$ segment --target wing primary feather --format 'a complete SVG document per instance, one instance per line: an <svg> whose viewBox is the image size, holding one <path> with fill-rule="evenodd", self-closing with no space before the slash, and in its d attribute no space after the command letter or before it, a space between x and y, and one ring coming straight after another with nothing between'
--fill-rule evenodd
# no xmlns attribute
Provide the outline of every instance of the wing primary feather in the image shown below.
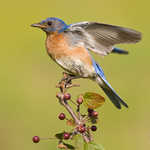
<svg viewBox="0 0 150 150"><path fill-rule="evenodd" d="M80 35L82 42L85 44L86 48L99 54L104 56L112 52L114 45L118 44L131 43L136 43L140 41L142 37L140 32L139 32L135 30L118 26L100 23L94 22L82 22L78 23L70 25L69 30L70 31Z"/></svg>

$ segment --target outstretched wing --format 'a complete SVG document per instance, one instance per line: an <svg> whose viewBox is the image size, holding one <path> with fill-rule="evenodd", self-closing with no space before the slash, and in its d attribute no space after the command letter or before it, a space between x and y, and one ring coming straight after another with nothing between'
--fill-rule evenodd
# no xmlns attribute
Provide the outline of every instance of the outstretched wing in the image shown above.
<svg viewBox="0 0 150 150"><path fill-rule="evenodd" d="M88 49L102 55L106 55L112 51L114 46L114 45L124 43L135 43L140 41L141 39L141 33L132 29L106 24L99 23L93 22L81 22L79 23L78 23L70 25L69 30L69 31L73 32L80 37L80 38L85 45L87 49Z"/></svg>

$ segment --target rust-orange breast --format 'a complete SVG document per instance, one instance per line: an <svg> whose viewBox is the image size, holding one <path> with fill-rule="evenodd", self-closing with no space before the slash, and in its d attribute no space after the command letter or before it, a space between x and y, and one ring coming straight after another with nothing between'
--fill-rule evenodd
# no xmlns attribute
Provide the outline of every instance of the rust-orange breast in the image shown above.
<svg viewBox="0 0 150 150"><path fill-rule="evenodd" d="M70 56L70 59L73 55L74 58L79 59L84 63L90 66L92 65L92 62L91 57L87 50L84 47L80 46L72 46L72 48L68 42L67 38L65 37L64 33L52 33L54 34L47 35L46 44L47 51L50 56L55 60L61 59L63 57Z"/></svg>

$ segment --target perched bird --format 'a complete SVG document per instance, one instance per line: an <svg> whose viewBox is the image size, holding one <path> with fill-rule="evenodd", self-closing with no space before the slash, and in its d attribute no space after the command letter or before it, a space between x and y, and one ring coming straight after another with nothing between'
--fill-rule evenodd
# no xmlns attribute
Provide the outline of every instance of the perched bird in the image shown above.
<svg viewBox="0 0 150 150"><path fill-rule="evenodd" d="M127 28L123 28L123 27L106 24L94 22L81 22L73 24L67 25L65 22L58 18L51 17L38 23L30 25L33 27L37 27L41 29L45 32L47 36L46 41L46 47L48 55L58 64L65 70L71 74L78 78L88 78L94 81L96 81L115 106L119 109L121 109L121 104L128 108L128 105L121 99L108 82L106 78L102 69L90 54L90 50L102 56L108 55L111 52L123 54L127 54L129 52L114 47L114 45L124 43L135 43L141 41L141 33L137 31Z"/></svg>

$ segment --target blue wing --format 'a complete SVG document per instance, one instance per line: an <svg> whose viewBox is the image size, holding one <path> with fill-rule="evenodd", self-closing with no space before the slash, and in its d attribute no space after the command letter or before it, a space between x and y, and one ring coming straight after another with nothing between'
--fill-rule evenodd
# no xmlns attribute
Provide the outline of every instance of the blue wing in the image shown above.
<svg viewBox="0 0 150 150"><path fill-rule="evenodd" d="M103 83L103 84L100 82L98 82L98 83L105 93L116 107L119 109L121 109L121 104L125 106L126 107L128 107L128 105L122 100L111 86L106 79L106 78L102 69L93 59L93 65L98 76L98 78L99 78L101 79L96 81L102 81Z"/></svg>

